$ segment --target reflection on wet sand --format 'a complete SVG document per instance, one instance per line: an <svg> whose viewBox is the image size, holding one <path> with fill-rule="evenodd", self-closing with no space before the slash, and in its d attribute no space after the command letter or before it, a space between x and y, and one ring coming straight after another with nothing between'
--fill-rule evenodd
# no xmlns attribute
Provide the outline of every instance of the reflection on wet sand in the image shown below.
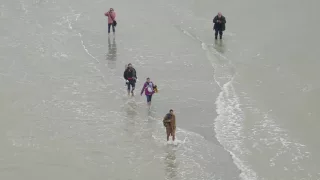
<svg viewBox="0 0 320 180"><path fill-rule="evenodd" d="M167 152L167 154L164 160L165 165L166 179L176 179L178 176L178 164L176 158L176 154L175 156L176 151L172 149L169 149Z"/></svg>
<svg viewBox="0 0 320 180"><path fill-rule="evenodd" d="M126 117L129 119L134 120L138 113L137 110L138 106L135 101L134 99L129 99L126 105L125 106Z"/></svg>
<svg viewBox="0 0 320 180"><path fill-rule="evenodd" d="M146 125L146 128L150 130L152 136L152 132L158 130L158 125L157 127L158 121L158 120L156 116L156 111L152 109L150 111L149 109L146 115L147 115L147 121L148 121Z"/></svg>
<svg viewBox="0 0 320 180"><path fill-rule="evenodd" d="M135 101L136 100L130 99L125 103L123 110L125 114L124 115L124 119L125 123L124 130L129 134L127 135L131 136L136 132L136 128L137 122L139 118L137 115L138 115L138 111L137 110L138 107Z"/></svg>
<svg viewBox="0 0 320 180"><path fill-rule="evenodd" d="M226 49L225 44L223 41L224 40L215 40L214 49L218 52L222 54L224 54Z"/></svg>
<svg viewBox="0 0 320 180"><path fill-rule="evenodd" d="M111 44L110 36L108 36L108 51L106 59L108 60L108 67L111 69L115 69L116 65L117 55L117 48L116 43L115 36L113 36L113 40Z"/></svg>

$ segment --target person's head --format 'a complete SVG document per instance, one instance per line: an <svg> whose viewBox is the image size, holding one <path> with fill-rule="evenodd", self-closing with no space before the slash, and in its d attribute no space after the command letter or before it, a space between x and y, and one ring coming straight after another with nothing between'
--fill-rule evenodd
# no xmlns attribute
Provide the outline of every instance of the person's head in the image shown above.
<svg viewBox="0 0 320 180"><path fill-rule="evenodd" d="M169 111L170 114L173 114L173 110L171 108Z"/></svg>
<svg viewBox="0 0 320 180"><path fill-rule="evenodd" d="M115 10L112 8L110 8L110 12L113 12Z"/></svg>
<svg viewBox="0 0 320 180"><path fill-rule="evenodd" d="M145 80L149 83L150 82L150 78L149 77Z"/></svg>
<svg viewBox="0 0 320 180"><path fill-rule="evenodd" d="M132 64L130 62L128 65L128 68L132 68Z"/></svg>
<svg viewBox="0 0 320 180"><path fill-rule="evenodd" d="M222 13L220 12L218 12L218 17L221 17L222 15Z"/></svg>

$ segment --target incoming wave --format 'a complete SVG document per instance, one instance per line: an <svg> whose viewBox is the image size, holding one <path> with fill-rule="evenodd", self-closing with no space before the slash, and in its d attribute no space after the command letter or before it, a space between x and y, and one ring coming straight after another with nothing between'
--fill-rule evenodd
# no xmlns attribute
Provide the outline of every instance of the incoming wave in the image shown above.
<svg viewBox="0 0 320 180"><path fill-rule="evenodd" d="M243 155L248 154L249 150L245 146L243 141L244 137L242 129L243 129L243 122L244 118L243 113L240 107L239 98L237 95L233 86L233 81L236 74L234 72L234 67L231 62L227 57L220 53L209 45L208 45L198 37L193 35L190 32L180 27L179 28L184 34L193 39L201 43L201 47L206 53L207 58L210 62L215 72L213 76L214 80L221 89L221 91L215 102L217 107L216 111L218 115L215 120L215 126L216 138L224 148L226 150L230 153L236 166L241 170L240 178L245 179L258 179L256 174L249 165L241 160Z"/></svg>
<svg viewBox="0 0 320 180"><path fill-rule="evenodd" d="M234 80L237 75L235 72L235 67L227 57L220 53L218 47L212 47L208 45L198 37L184 29L180 28L183 33L201 44L201 48L206 52L207 57L215 71L213 78L221 90L216 100L216 111L218 115L215 120L214 127L217 139L220 143L231 155L235 164L242 171L239 178L246 179L259 179L258 174L253 169L252 165L243 161L245 159L252 153L253 149L249 148L248 144L244 144L246 139L256 139L258 134L263 134L267 139L260 143L259 138L255 140L252 146L255 150L259 148L257 144L276 150L270 157L270 167L273 167L277 164L281 164L280 159L286 158L291 159L293 163L284 167L284 171L292 173L297 177L313 177L314 172L310 169L303 173L300 171L309 166L303 163L306 159L310 158L310 154L305 146L297 141L289 137L285 129L280 128L275 122L269 113L257 112L251 112L262 116L262 121L257 121L253 129L249 132L244 130L245 124L245 115L240 106L240 99L235 90L234 85Z"/></svg>

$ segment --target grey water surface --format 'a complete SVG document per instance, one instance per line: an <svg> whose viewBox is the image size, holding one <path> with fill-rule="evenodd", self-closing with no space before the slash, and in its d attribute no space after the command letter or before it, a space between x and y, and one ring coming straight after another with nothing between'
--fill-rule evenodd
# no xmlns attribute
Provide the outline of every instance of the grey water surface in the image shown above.
<svg viewBox="0 0 320 180"><path fill-rule="evenodd" d="M319 84L317 80L318 67L317 54L320 27L316 22L319 15L315 8L319 6L319 1L262 1L244 0L240 1L178 0L171 1L121 0L116 1L96 0L90 1L60 0L8 1L0 1L0 92L1 98L0 123L0 179L16 180L21 179L35 180L46 179L108 179L113 180L160 179L176 180L287 179L320 179L318 125ZM167 145L165 138L165 131L161 121L168 109L174 109L177 117L177 145ZM122 75L125 64L132 62L137 71L138 79L135 97L127 97ZM159 86L159 93L154 95L152 108L148 110L145 97L139 94L144 81L148 76ZM212 19L220 11L227 17L227 29L222 40L213 40ZM116 10L118 23L115 35L107 33L107 23L104 14L111 6Z"/></svg>

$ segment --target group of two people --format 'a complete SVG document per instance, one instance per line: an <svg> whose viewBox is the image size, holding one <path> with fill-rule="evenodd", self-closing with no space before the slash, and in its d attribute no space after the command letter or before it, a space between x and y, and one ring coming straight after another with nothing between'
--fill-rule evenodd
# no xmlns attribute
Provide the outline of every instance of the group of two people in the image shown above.
<svg viewBox="0 0 320 180"><path fill-rule="evenodd" d="M130 62L126 67L124 72L123 76L126 81L128 95L130 95L134 96L135 85L137 80L137 73L135 69ZM148 77L145 82L141 91L140 95L144 94L142 93L144 92L146 96L148 105L151 106L152 95L157 92L157 86L151 81L149 77Z"/></svg>
<svg viewBox="0 0 320 180"><path fill-rule="evenodd" d="M128 95L130 95L134 96L135 85L137 80L137 73L135 69L130 62L126 67L123 76L126 81ZM170 109L169 113L164 117L163 122L164 127L165 125L167 137L167 141L169 141L169 137L172 136L172 137L173 142L175 139L176 123L175 116L172 109ZM144 91L147 99L147 103L150 108L151 104L152 95L157 92L157 86L151 81L149 77L148 77L142 88L140 95L142 95Z"/></svg>
<svg viewBox="0 0 320 180"><path fill-rule="evenodd" d="M223 31L225 31L226 18L223 16L221 12L219 12L218 15L215 16L213 20L214 25L213 29L215 30L215 39L217 39L219 33L220 40L221 38L222 40ZM104 14L108 17L108 33L110 33L110 32L111 26L114 34L115 32L115 27L117 24L116 19L115 21L116 15L116 14L113 8L110 8L110 10Z"/></svg>

